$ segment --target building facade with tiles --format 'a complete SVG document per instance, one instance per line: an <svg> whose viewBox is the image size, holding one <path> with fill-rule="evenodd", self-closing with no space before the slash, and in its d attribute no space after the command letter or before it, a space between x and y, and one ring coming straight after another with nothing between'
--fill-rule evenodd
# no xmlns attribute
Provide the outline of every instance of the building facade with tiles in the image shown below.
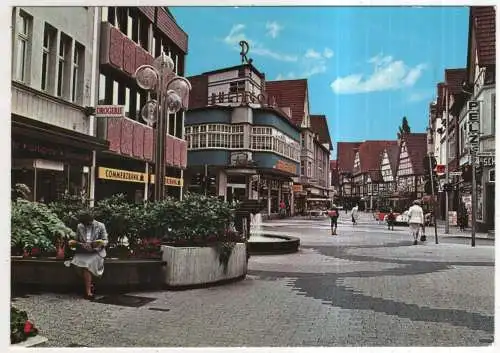
<svg viewBox="0 0 500 353"><path fill-rule="evenodd" d="M144 64L151 64L162 50L174 60L176 73L183 76L187 51L187 37L166 7L15 7L12 12L12 183L24 183L32 189L32 200L51 202L65 195L77 195L94 201L120 193L137 202L148 200L155 178L150 171L154 169L153 158L154 145L153 128L145 124L139 116L141 108L151 96L137 86L133 77L136 68ZM167 185L169 194L180 195L182 186L182 172L187 160L187 147L183 137L183 112L168 117L168 133L166 141ZM95 112L98 105L123 106L122 115L114 118L96 118Z"/></svg>
<svg viewBox="0 0 500 353"><path fill-rule="evenodd" d="M171 57L174 63L174 73L184 76L186 55L188 51L188 36L176 22L167 7L100 7L98 17L98 24L100 39L98 62L99 73L98 86L98 105L124 106L123 116L115 118L102 118L97 121L99 138L109 141L109 148L98 153L96 157L96 200L120 193L125 194L131 201L142 202L152 198L155 180L154 175L154 147L156 138L153 127L144 122L141 116L141 109L149 99L154 98L154 93L149 93L141 89L134 80L133 75L139 66L152 63L162 52ZM184 112L168 115L167 122L167 135L165 140L166 192L169 196L182 197L183 173L187 163L187 145L184 139Z"/></svg>
<svg viewBox="0 0 500 353"><path fill-rule="evenodd" d="M476 216L478 228L483 231L492 230L494 226L495 202L495 128L496 112L495 67L496 63L495 16L495 8L490 6L472 6L469 11L468 52L463 54L467 57L465 68L444 70L445 82L439 83L436 102L431 103L429 110L429 152L434 154L439 164L446 164L445 155L448 151L448 168L450 172L457 172L457 175L452 175L449 180L453 187L449 194L449 204L448 211L456 212L462 203L467 207L470 221L472 208L472 185L470 176L458 175L471 166L472 160L470 150L472 146L469 141L469 106L471 102L479 106L479 142L476 147L479 156L477 162L477 211ZM446 214L445 195L441 187L439 196L440 204L439 216L444 219ZM442 175L439 182L444 185L445 179Z"/></svg>
<svg viewBox="0 0 500 353"><path fill-rule="evenodd" d="M193 86L190 99L190 107L186 116L185 134L188 145L188 168L185 176L187 190L220 197L230 202L256 198L266 205L263 215L270 217L277 215L281 201L285 202L293 210L292 178L300 176L300 129L291 121L286 109L280 108L272 96L266 90L268 84L265 80L265 75L250 64L244 64L209 72L189 78Z"/></svg>
<svg viewBox="0 0 500 353"><path fill-rule="evenodd" d="M96 137L95 120L89 108L95 106L97 94L97 70L95 61L99 47L99 34L98 29L99 9L92 7L22 7L12 8L12 74L11 131L12 153L11 180L12 184L21 183L27 185L31 190L31 200L51 202L66 194L91 197L95 170L95 154L107 149L109 144L105 139Z"/></svg>

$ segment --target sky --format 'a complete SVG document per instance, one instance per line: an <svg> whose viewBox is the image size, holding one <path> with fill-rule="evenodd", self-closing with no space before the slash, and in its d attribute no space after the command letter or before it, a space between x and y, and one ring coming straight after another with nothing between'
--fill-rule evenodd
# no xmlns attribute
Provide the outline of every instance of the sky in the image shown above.
<svg viewBox="0 0 500 353"><path fill-rule="evenodd" d="M437 83L443 81L445 68L460 68L466 65L468 37L468 9L464 7L169 7L178 23L189 36L187 63L187 76L241 64L239 41L245 39L251 44L248 56L253 59L254 66L266 75L266 80L308 78L310 114L326 114L334 145L340 141L357 141L383 139L395 140L403 116L407 116L412 132L424 132L427 125L429 103L435 99Z"/></svg>

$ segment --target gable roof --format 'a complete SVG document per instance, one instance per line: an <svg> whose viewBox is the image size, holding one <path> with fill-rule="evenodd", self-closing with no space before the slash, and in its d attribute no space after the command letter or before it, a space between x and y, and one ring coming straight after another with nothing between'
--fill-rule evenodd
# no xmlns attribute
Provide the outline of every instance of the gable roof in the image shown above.
<svg viewBox="0 0 500 353"><path fill-rule="evenodd" d="M355 151L361 144L361 142L337 142L337 168L340 173L352 173L354 165Z"/></svg>
<svg viewBox="0 0 500 353"><path fill-rule="evenodd" d="M393 177L395 177L397 174L398 161L399 161L400 148L399 144L393 145L392 144L389 146L387 146L385 150L387 151L388 156Z"/></svg>
<svg viewBox="0 0 500 353"><path fill-rule="evenodd" d="M445 69L445 80L447 88L449 93L454 95L462 93L462 85L466 78L466 68L460 68L456 69Z"/></svg>
<svg viewBox="0 0 500 353"><path fill-rule="evenodd" d="M423 160L427 153L427 133L411 133L407 135L406 134L405 138L408 153L412 166L414 175L423 175L424 173Z"/></svg>
<svg viewBox="0 0 500 353"><path fill-rule="evenodd" d="M386 147L393 146L397 146L397 141L385 140L366 141L361 144L359 148L360 160L360 173L370 173L377 170L379 175L381 171L381 156ZM376 177L373 175L372 179Z"/></svg>
<svg viewBox="0 0 500 353"><path fill-rule="evenodd" d="M328 143L330 147L329 146L329 150L333 150L331 138L329 132L327 120L325 115L310 115L311 130L318 135L319 142L322 144Z"/></svg>
<svg viewBox="0 0 500 353"><path fill-rule="evenodd" d="M496 38L495 33L496 29L495 20L495 8L492 6L472 6L470 9L469 24L469 31L473 29L478 55L479 66L496 65ZM470 36L473 33L469 33Z"/></svg>
<svg viewBox="0 0 500 353"><path fill-rule="evenodd" d="M302 123L305 113L304 109L307 97L307 79L295 79L297 80L267 81L265 82L265 90L269 97L276 97L276 102L279 107L290 107L292 114L291 120L295 125L300 126Z"/></svg>

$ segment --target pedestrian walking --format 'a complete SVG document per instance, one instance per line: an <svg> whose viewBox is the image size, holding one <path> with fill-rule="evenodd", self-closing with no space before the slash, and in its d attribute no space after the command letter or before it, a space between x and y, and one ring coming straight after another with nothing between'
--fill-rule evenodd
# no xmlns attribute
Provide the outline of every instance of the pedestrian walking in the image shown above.
<svg viewBox="0 0 500 353"><path fill-rule="evenodd" d="M279 205L280 213L281 218L284 218L286 214L286 205L284 201L282 199Z"/></svg>
<svg viewBox="0 0 500 353"><path fill-rule="evenodd" d="M425 240L426 242L425 226L425 222L424 222L421 224L422 234L420 238L420 241L424 242Z"/></svg>
<svg viewBox="0 0 500 353"><path fill-rule="evenodd" d="M336 230L337 232L337 223L339 215L338 209L336 205L334 203L331 208L327 213L331 220L331 234L333 235L337 235Z"/></svg>
<svg viewBox="0 0 500 353"><path fill-rule="evenodd" d="M461 231L465 231L466 228L468 224L468 217L467 208L466 208L464 203L461 203L458 210L458 220L459 226Z"/></svg>
<svg viewBox="0 0 500 353"><path fill-rule="evenodd" d="M424 222L424 216L423 211L420 205L420 200L415 200L412 206L408 209L409 225L410 231L412 235L414 240L413 245L418 245L418 237L420 229Z"/></svg>
<svg viewBox="0 0 500 353"><path fill-rule="evenodd" d="M359 215L358 214L358 206L357 204L352 208L351 213L351 218L353 225L353 226L357 224L357 220Z"/></svg>
<svg viewBox="0 0 500 353"><path fill-rule="evenodd" d="M387 220L388 230L394 230L394 226L395 220L396 219L395 214L394 214L392 209L390 209L390 211L388 215L387 216Z"/></svg>

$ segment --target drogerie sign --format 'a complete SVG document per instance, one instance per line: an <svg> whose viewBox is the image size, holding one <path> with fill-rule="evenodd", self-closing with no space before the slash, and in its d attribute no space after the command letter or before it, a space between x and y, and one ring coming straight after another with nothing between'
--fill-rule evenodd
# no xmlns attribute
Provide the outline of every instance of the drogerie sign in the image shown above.
<svg viewBox="0 0 500 353"><path fill-rule="evenodd" d="M98 105L96 108L96 112L95 116L99 118L120 118L125 116L125 107L122 105Z"/></svg>

